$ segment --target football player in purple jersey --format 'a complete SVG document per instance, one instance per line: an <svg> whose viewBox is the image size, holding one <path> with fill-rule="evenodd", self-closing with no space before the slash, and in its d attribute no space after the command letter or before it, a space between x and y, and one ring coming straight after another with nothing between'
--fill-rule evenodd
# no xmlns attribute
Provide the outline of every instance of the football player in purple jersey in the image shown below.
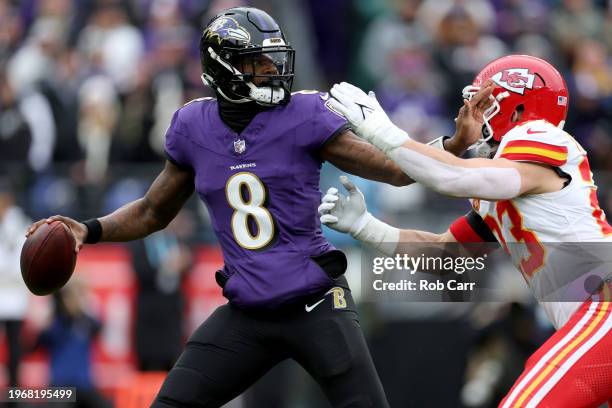
<svg viewBox="0 0 612 408"><path fill-rule="evenodd" d="M289 358L296 360L315 378L334 407L385 407L389 406L364 339L353 300L345 278L346 258L322 236L317 210L321 196L319 185L321 163L326 160L348 173L398 186L412 183L401 169L374 147L354 135L343 116L330 107L328 94L311 91L291 93L295 54L275 20L259 9L242 7L225 10L214 18L203 31L200 46L204 82L215 90L216 97L191 101L175 113L166 135L167 163L144 197L104 217L80 222L60 216L38 221L27 231L30 235L41 223L59 219L68 225L76 237L78 251L83 243L136 240L166 227L195 190L206 205L224 256L224 266L215 276L229 302L216 310L191 336L184 351L161 388L153 407L218 407L233 399L279 362ZM439 139L438 146L457 154L476 141L479 132L462 131L460 125L454 138ZM469 103L476 104L489 98L481 93Z"/></svg>

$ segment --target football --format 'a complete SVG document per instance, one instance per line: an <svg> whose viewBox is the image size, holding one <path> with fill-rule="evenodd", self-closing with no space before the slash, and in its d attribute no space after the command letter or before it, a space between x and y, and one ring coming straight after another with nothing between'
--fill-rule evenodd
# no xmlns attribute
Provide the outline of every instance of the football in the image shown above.
<svg viewBox="0 0 612 408"><path fill-rule="evenodd" d="M27 239L22 248L20 262L23 280L30 291L34 294L40 296L51 294L64 286L70 278L74 270L76 259L76 254L74 250L76 242L69 228L61 222L54 221L48 224L43 224Z"/></svg>

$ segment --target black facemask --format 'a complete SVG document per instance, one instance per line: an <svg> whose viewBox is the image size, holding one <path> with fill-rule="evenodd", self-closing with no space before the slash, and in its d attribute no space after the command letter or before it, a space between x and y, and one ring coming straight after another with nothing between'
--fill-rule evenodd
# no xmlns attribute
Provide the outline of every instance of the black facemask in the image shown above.
<svg viewBox="0 0 612 408"><path fill-rule="evenodd" d="M234 103L230 102L220 95L217 95L217 98L219 106L219 111L222 121L233 130L237 133L241 133L258 113L271 109L273 106L268 107L260 105L255 102L239 103Z"/></svg>

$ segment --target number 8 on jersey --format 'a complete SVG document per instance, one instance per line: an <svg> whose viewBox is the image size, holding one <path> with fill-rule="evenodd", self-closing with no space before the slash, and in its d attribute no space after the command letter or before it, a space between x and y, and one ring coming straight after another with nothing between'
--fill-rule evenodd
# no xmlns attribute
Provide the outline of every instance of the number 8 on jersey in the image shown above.
<svg viewBox="0 0 612 408"><path fill-rule="evenodd" d="M274 222L270 213L264 206L266 199L266 190L262 182L255 174L247 172L242 172L233 175L228 180L226 184L226 195L229 205L235 210L231 219L231 227L235 240L241 247L251 250L261 249L271 242L274 236L275 230ZM248 223L249 217L252 217L256 225L256 234L252 233Z"/></svg>

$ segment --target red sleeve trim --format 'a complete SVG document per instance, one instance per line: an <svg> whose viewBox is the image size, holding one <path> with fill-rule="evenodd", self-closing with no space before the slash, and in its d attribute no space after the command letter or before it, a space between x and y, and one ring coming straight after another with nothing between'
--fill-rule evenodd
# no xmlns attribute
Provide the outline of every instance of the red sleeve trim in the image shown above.
<svg viewBox="0 0 612 408"><path fill-rule="evenodd" d="M567 147L563 146L554 145L552 144L534 141L520 140L512 140L514 141L509 141L506 145L507 148L516 147L527 147L543 149L548 150L555 152L562 153L567 153L568 151Z"/></svg>
<svg viewBox="0 0 612 408"><path fill-rule="evenodd" d="M568 154L568 149L564 146L559 146L541 142L520 140L515 140L507 143L501 153L500 157L515 161L524 161L544 163L553 166L562 166L567 162Z"/></svg>
<svg viewBox="0 0 612 408"><path fill-rule="evenodd" d="M561 160L555 159L541 155L522 153L504 153L499 156L503 158L514 161L522 161L537 162L547 164L552 166L559 167L565 164L567 160L563 159Z"/></svg>
<svg viewBox="0 0 612 408"><path fill-rule="evenodd" d="M474 243L485 242L479 235L472 227L468 221L466 216L462 216L452 223L449 229L452 234L456 240L460 243Z"/></svg>

